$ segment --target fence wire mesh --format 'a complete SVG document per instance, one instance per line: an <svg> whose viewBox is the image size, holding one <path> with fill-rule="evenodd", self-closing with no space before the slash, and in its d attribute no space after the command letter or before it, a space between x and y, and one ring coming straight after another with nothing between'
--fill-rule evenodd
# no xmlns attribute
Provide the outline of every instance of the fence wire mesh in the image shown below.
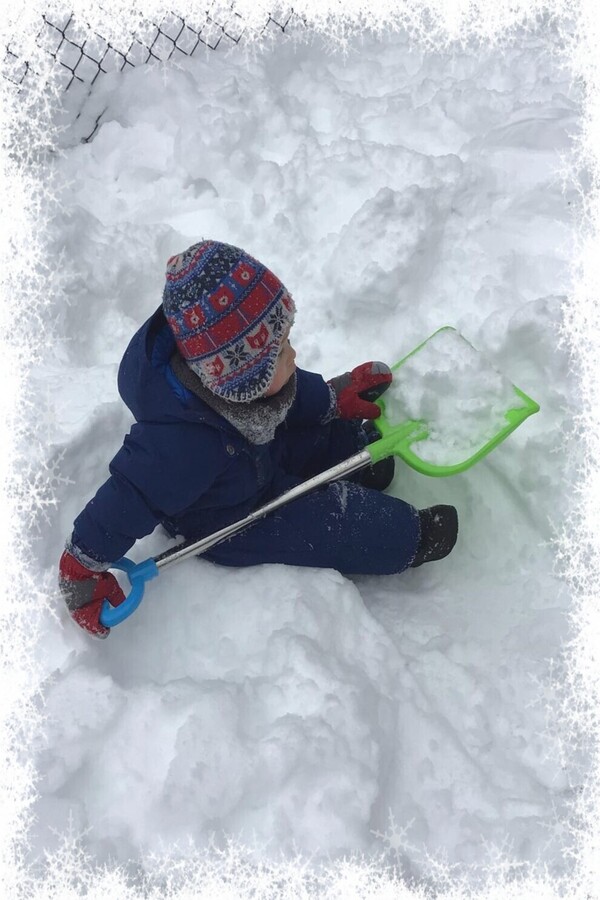
<svg viewBox="0 0 600 900"><path fill-rule="evenodd" d="M103 74L121 71L152 62L166 62L193 56L202 48L215 51L220 47L238 45L247 30L242 16L232 9L229 14L216 19L207 12L192 21L170 11L153 23L147 35L131 33L118 42L107 40L84 23L77 20L73 13L50 17L42 14L39 32L36 37L36 45L53 60L52 77L58 81L60 89L69 93L70 107L77 110L75 118L79 117L87 98ZM34 66L9 43L6 48L2 75L20 89L26 89L30 80L40 77ZM268 15L261 30L253 29L253 36L275 31L285 33L292 23L305 23L291 8L282 14ZM92 138L101 119L99 115L90 133L81 137L84 142Z"/></svg>

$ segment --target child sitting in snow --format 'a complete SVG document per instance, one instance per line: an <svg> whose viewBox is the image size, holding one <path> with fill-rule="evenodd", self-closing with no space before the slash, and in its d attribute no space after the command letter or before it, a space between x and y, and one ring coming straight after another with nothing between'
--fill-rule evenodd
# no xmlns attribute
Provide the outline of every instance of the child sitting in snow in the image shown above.
<svg viewBox="0 0 600 900"><path fill-rule="evenodd" d="M118 379L119 392L137 420L109 467L111 475L75 520L73 533L61 558L59 584L72 618L91 635L105 638L110 631L98 621L104 597L116 606L125 598L115 578L106 570L140 538L150 534L160 522L170 535L198 539L248 515L253 510L302 481L358 452L378 434L371 422L380 409L364 395L380 393L393 380L388 366L371 361L327 382L319 375L298 369L289 336L295 313L294 301L278 278L259 262L240 249L215 241L203 241L169 260L162 305L132 338L121 362ZM242 566L271 563L334 568L349 574L393 574L448 555L457 537L457 511L450 505L419 510L403 501L381 493L393 478L394 461L391 457L356 473L348 480L330 483L297 499L203 554L206 558L221 565Z"/></svg>

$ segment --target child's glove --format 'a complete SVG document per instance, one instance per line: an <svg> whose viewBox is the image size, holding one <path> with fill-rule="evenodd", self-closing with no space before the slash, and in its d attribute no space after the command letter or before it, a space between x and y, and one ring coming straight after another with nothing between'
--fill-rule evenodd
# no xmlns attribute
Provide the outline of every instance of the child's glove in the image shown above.
<svg viewBox="0 0 600 900"><path fill-rule="evenodd" d="M389 386L392 380L391 369L385 364L381 362L367 362L355 368L351 371L330 379L328 383L333 389L336 395L337 408L338 416L343 419L374 419L379 417L381 411L374 402Z"/></svg>
<svg viewBox="0 0 600 900"><path fill-rule="evenodd" d="M95 572L83 566L66 550L62 555L59 565L59 587L70 613L71 618L92 637L105 638L110 634L110 629L102 625L99 619L103 602L106 597L114 607L125 601L125 596L114 576L107 572Z"/></svg>

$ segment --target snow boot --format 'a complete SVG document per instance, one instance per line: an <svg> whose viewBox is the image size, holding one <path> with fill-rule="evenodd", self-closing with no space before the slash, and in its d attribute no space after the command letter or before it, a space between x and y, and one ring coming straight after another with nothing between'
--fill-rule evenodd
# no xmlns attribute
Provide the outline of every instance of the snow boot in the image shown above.
<svg viewBox="0 0 600 900"><path fill-rule="evenodd" d="M393 479L395 471L395 461L393 456L366 467L357 474L356 482L362 486L380 491L384 490L389 486Z"/></svg>
<svg viewBox="0 0 600 900"><path fill-rule="evenodd" d="M393 479L395 471L395 460L394 456L390 456L372 465L366 467L358 472L354 480L363 487L371 488L380 491L385 490L390 484ZM370 444L381 438L380 435L372 421L368 420L362 426L364 431L367 435L367 443Z"/></svg>
<svg viewBox="0 0 600 900"><path fill-rule="evenodd" d="M448 505L439 505L419 510L419 514L421 529L421 536L416 555L410 566L414 568L428 562L442 559L450 553L456 543L458 532L458 519L455 507Z"/></svg>

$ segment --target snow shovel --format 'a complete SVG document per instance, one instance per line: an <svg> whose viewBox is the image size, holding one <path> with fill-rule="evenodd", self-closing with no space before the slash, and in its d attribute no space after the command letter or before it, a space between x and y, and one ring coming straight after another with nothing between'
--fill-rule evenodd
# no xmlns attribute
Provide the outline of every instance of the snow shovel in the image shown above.
<svg viewBox="0 0 600 900"><path fill-rule="evenodd" d="M393 453L417 471L428 476L445 477L465 471L488 454L525 420L540 409L539 405L505 377L452 326L443 326L393 366L394 380L384 398L377 400L383 414L373 422L384 439L395 436ZM423 392L421 385L428 380L430 387Z"/></svg>
<svg viewBox="0 0 600 900"><path fill-rule="evenodd" d="M398 456L417 471L430 476L446 476L464 471L484 457L528 417L539 410L539 405L486 364L481 365L482 356L450 325L436 332L393 366L394 382L386 394L387 402L380 398L381 388L374 388L360 396L379 405L382 410L381 416L373 422L382 436L358 453L287 491L237 522L199 540L187 542L137 564L124 556L111 566L127 573L131 586L129 594L119 606L113 607L107 599L103 603L100 620L105 627L112 627L122 622L134 612L142 601L146 582L158 576L162 569L197 555L240 532L268 514L321 486L342 478L393 455ZM461 358L467 358L476 363L472 369L487 372L487 389L490 398L490 371L503 380L501 393L495 392L506 405L500 418L496 417L492 433L483 434L479 428L477 438L464 439L470 425L478 418L464 388L465 375L468 382L469 371L463 371L462 402L456 413L460 427L451 429L450 454L467 453L464 459L444 459L444 436L439 430L448 425L448 411L432 420L414 413L419 410L414 397L389 398L391 387L419 378L421 369L429 371L431 365L446 385L450 383L449 375L457 372ZM481 404L476 404L475 411L481 413Z"/></svg>

